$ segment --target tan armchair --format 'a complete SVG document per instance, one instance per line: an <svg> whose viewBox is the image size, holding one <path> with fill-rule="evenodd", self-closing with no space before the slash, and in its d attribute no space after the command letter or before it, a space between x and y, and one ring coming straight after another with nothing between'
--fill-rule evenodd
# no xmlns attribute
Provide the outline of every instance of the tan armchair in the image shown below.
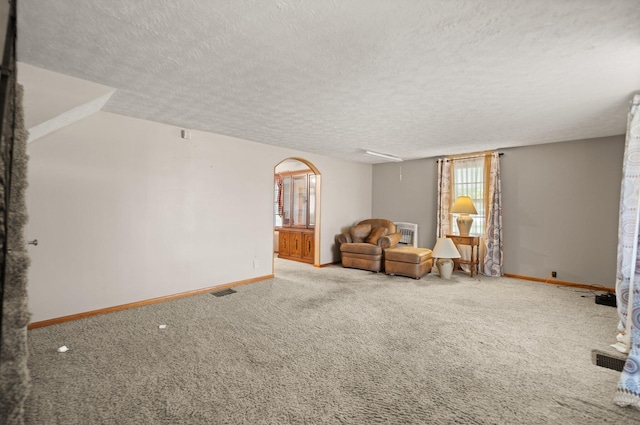
<svg viewBox="0 0 640 425"><path fill-rule="evenodd" d="M356 225L351 227L348 231L336 236L336 242L339 246L341 257L343 267L355 268L379 272L383 270L384 266L384 249L396 247L402 236L397 230L394 222L384 219L368 219L360 222Z"/></svg>

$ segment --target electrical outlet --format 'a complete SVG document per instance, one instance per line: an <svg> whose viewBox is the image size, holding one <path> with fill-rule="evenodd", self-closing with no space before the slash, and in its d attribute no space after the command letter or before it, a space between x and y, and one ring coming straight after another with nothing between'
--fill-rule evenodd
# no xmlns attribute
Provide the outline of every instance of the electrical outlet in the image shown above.
<svg viewBox="0 0 640 425"><path fill-rule="evenodd" d="M253 262L253 268L255 269L259 267L259 264L257 259L254 259Z"/></svg>
<svg viewBox="0 0 640 425"><path fill-rule="evenodd" d="M557 275L556 271L552 271L551 274L552 277L555 278L557 277Z"/></svg>

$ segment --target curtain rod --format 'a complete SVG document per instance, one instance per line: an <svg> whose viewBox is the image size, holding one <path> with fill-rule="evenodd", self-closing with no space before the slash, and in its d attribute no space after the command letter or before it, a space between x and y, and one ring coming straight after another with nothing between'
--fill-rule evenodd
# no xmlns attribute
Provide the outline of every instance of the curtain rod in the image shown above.
<svg viewBox="0 0 640 425"><path fill-rule="evenodd" d="M440 158L435 161L437 162L444 161L448 161L462 159L469 159L473 158L484 157L493 154L480 154L476 155L464 156L452 158ZM499 157L504 155L503 151L498 153Z"/></svg>

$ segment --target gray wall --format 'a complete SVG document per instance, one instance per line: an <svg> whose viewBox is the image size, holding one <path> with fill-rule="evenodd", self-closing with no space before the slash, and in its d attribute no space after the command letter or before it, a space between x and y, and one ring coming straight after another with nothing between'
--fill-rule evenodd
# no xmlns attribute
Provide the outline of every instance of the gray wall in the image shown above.
<svg viewBox="0 0 640 425"><path fill-rule="evenodd" d="M374 218L384 218L397 222L418 223L418 246L433 248L436 238L436 227L437 171L435 159L431 158L400 163L386 163L374 165L373 170L373 194L372 213Z"/></svg>
<svg viewBox="0 0 640 425"><path fill-rule="evenodd" d="M505 266L505 273L545 279L553 271L557 271L559 280L609 286L615 285L618 212L625 136L610 137L506 149L501 161ZM372 216L419 223L419 246L432 248L435 243L437 175L435 157L400 163L374 165ZM398 178L402 166L402 180Z"/></svg>
<svg viewBox="0 0 640 425"><path fill-rule="evenodd" d="M559 280L615 286L618 217L624 146L624 136L611 137L532 146L514 149L505 149L502 164L503 213L504 221L505 272L533 277L546 278L552 270L557 271Z"/></svg>

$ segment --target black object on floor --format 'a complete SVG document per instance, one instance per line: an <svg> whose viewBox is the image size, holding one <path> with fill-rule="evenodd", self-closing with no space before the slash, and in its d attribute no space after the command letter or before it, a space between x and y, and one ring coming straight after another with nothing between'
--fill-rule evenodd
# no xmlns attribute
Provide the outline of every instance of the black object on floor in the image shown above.
<svg viewBox="0 0 640 425"><path fill-rule="evenodd" d="M232 294L238 292L230 288L229 288L218 291L210 293L216 297L220 297Z"/></svg>
<svg viewBox="0 0 640 425"><path fill-rule="evenodd" d="M598 304L610 306L615 307L617 306L616 295L610 292L609 293L595 296L595 303Z"/></svg>
<svg viewBox="0 0 640 425"><path fill-rule="evenodd" d="M592 357L593 363L597 366L605 367L606 368L621 372L624 368L626 362L626 358L620 358L623 356L616 357L612 355L609 355L603 352L599 352L599 350L592 350Z"/></svg>

